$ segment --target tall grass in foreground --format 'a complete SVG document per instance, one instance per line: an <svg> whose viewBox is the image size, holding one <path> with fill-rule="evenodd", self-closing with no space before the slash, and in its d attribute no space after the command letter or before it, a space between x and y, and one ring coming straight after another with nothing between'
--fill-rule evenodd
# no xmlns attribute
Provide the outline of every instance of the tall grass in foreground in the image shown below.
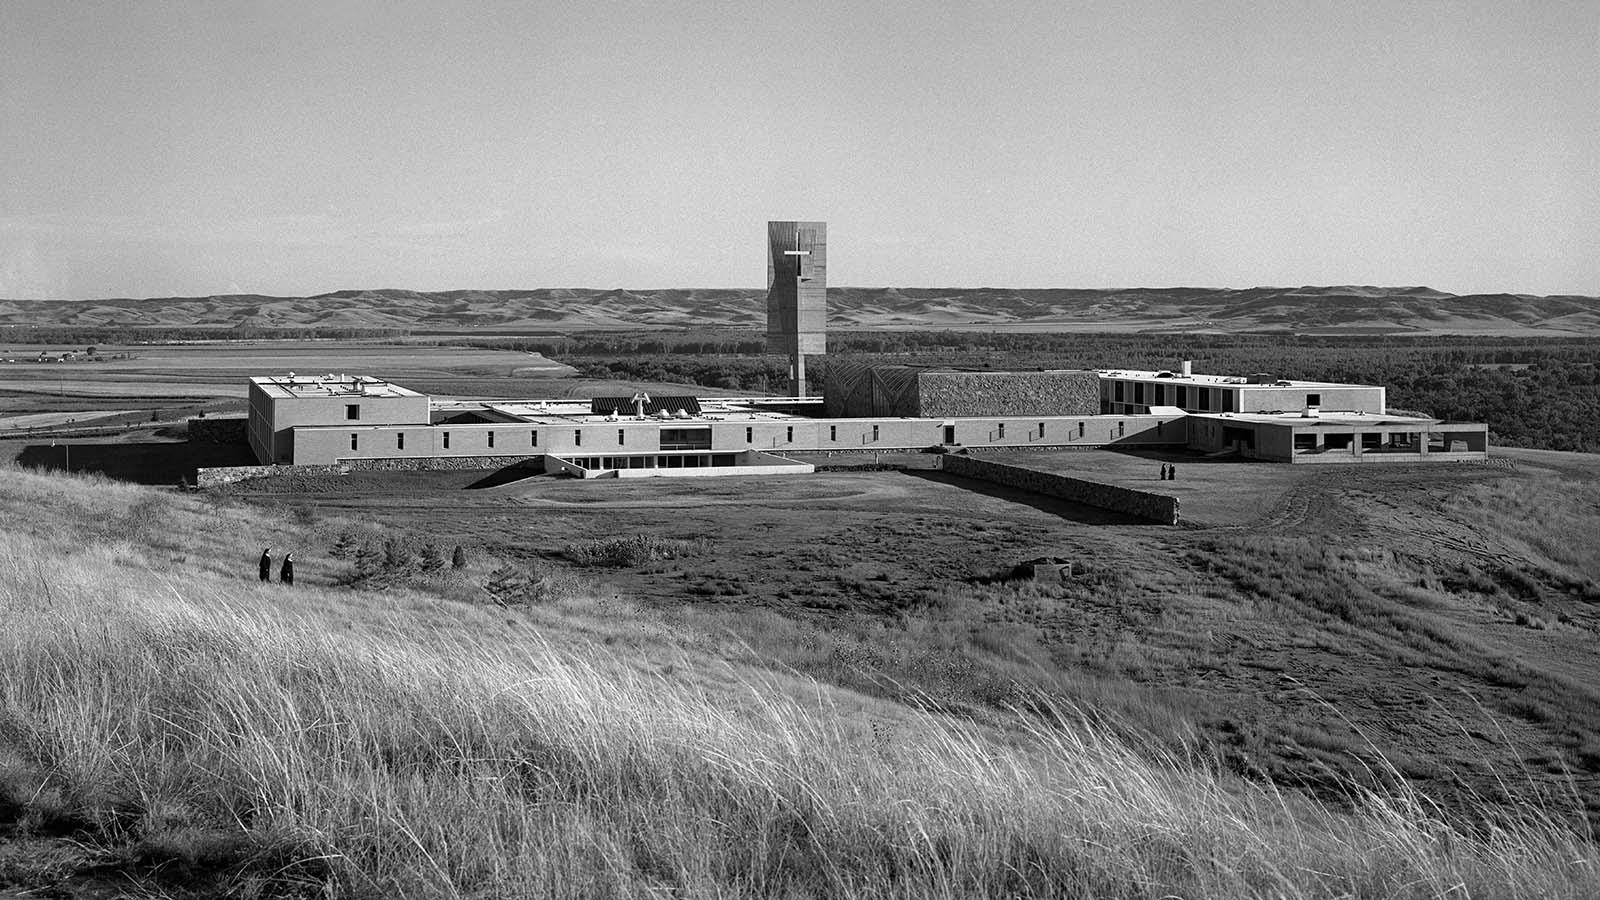
<svg viewBox="0 0 1600 900"><path fill-rule="evenodd" d="M306 894L365 897L826 896L855 897L1592 897L1600 894L1600 850L1537 816L1473 834L1454 828L1418 797L1362 795L1350 815L1218 775L1190 760L1137 752L1084 725L1034 726L1019 740L1004 742L960 722L893 709L880 728L842 710L860 699L699 657L625 659L583 639L541 637L514 614L433 600L314 589L289 592L208 574L176 584L127 543L66 552L35 538L0 531L0 794L27 810L24 825L71 824L130 872L221 878L239 895Z"/></svg>

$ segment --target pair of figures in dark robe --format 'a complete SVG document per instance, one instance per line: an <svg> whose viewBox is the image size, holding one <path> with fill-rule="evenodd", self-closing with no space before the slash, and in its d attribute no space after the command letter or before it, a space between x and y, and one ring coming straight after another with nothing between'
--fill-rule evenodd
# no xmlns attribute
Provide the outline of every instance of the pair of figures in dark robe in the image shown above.
<svg viewBox="0 0 1600 900"><path fill-rule="evenodd" d="M271 555L271 547L264 549L259 561L259 580L268 583L271 579L272 560ZM294 580L293 552L289 552L284 556L280 571L280 583L292 585Z"/></svg>
<svg viewBox="0 0 1600 900"><path fill-rule="evenodd" d="M1176 476L1176 470L1175 465L1163 464L1161 471L1161 480L1166 481L1171 480L1175 480Z"/></svg>

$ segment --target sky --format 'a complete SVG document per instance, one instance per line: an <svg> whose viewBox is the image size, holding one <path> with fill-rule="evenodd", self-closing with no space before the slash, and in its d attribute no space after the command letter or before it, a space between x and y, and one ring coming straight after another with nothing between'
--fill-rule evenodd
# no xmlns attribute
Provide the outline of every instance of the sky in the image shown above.
<svg viewBox="0 0 1600 900"><path fill-rule="evenodd" d="M1600 3L1595 0L1052 2L689 2L441 2L0 0L0 297L58 299L259 293L296 296L350 288L445 289L763 287L767 219L827 220L832 285L917 287L1127 287L1340 284L1421 285L1454 292L1600 293Z"/></svg>

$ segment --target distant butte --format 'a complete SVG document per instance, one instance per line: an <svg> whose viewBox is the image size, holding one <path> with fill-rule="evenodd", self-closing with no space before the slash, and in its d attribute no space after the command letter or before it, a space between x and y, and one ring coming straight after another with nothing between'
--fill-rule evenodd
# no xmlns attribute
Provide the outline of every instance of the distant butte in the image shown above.
<svg viewBox="0 0 1600 900"><path fill-rule="evenodd" d="M1247 288L1019 289L997 288L828 288L829 328L1161 332L1165 331L1266 332L1317 334L1447 334L1569 337L1600 335L1600 298L1574 295L1450 294L1423 286L1383 287L1345 285ZM464 290L422 292L399 289L343 290L303 298L248 294L185 298L78 300L0 300L0 325L234 327L244 323L257 327L474 328L580 330L694 326L760 329L766 320L764 289L617 289L543 288L526 290Z"/></svg>

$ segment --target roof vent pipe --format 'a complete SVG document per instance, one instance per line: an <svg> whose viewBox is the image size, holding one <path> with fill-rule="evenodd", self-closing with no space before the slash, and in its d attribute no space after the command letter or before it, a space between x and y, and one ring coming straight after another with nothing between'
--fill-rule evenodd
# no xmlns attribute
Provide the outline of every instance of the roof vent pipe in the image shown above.
<svg viewBox="0 0 1600 900"><path fill-rule="evenodd" d="M1191 377L1192 373L1192 360L1182 360L1180 367L1180 373L1183 378Z"/></svg>

